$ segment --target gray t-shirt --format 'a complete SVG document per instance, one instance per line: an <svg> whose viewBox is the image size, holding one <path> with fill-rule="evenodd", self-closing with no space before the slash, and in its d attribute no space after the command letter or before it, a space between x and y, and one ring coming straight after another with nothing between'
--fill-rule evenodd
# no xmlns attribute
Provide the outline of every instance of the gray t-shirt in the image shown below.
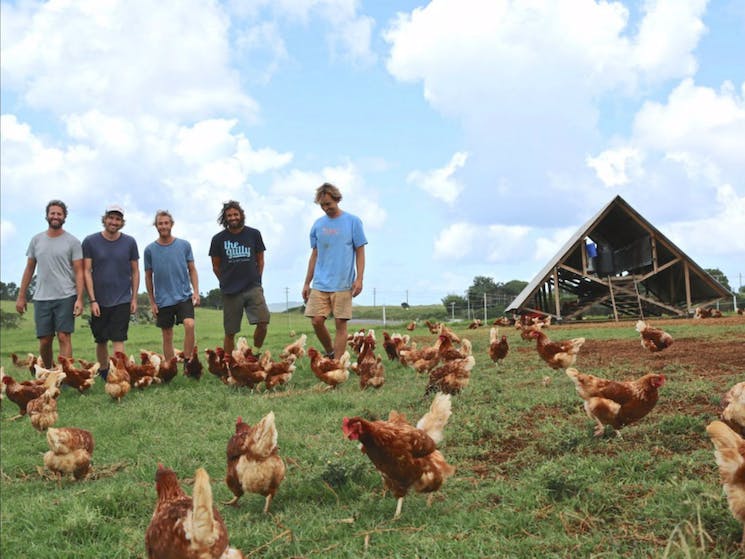
<svg viewBox="0 0 745 559"><path fill-rule="evenodd" d="M37 277L36 290L32 299L39 301L63 299L77 294L73 261L83 259L81 243L77 238L64 230L62 235L55 237L49 237L46 232L39 233L31 239L26 255L36 261L36 273Z"/></svg>

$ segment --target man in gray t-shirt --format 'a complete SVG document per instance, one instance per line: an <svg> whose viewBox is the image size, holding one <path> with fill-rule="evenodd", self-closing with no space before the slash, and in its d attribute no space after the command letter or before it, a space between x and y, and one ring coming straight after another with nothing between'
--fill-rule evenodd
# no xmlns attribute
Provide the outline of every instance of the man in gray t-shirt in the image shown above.
<svg viewBox="0 0 745 559"><path fill-rule="evenodd" d="M53 341L56 333L59 346L59 354L66 357L72 357L71 335L74 330L74 318L82 313L84 280L81 242L63 229L67 214L67 208L64 202L52 199L46 206L47 231L37 234L31 239L27 252L27 261L16 302L16 311L22 315L27 309L26 293L36 270L37 274L36 290L33 296L36 334L40 344L39 352L46 368L51 368L54 364L53 351Z"/></svg>

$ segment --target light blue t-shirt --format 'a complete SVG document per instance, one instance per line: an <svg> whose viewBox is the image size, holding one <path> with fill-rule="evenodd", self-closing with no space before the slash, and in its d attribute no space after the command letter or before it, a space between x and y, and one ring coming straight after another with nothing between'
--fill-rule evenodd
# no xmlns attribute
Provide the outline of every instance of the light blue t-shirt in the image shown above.
<svg viewBox="0 0 745 559"><path fill-rule="evenodd" d="M317 249L317 256L313 276L313 288L320 291L329 292L337 292L351 289L355 276L355 259L356 249L368 243L364 233L362 222L357 216L344 212L339 216L333 219L325 215L316 220L310 231L310 240L311 248Z"/></svg>
<svg viewBox="0 0 745 559"><path fill-rule="evenodd" d="M192 290L188 267L188 263L194 261L191 245L188 241L176 237L170 245L161 245L157 241L149 244L144 250L144 271L153 270L153 289L156 304L160 307L168 307L189 299L192 294Z"/></svg>

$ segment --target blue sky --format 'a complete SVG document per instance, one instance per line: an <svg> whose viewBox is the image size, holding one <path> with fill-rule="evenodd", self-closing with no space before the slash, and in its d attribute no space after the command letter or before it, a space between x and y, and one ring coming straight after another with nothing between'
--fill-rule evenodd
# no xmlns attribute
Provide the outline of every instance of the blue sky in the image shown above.
<svg viewBox="0 0 745 559"><path fill-rule="evenodd" d="M431 2L330 0L124 1L99 2L58 0L47 2L1 2L2 90L0 228L0 280L20 284L28 239L45 228L44 207L49 199L62 198L71 209L66 228L80 238L99 230L104 206L117 202L127 210L125 232L136 237L141 252L157 235L152 223L156 209L169 209L175 218L174 234L192 242L203 293L217 287L207 253L222 201L240 200L251 225L261 229L267 247L264 286L270 303L298 300L309 256L308 229L321 210L312 203L315 188L324 181L336 182L344 196L341 207L363 218L368 238L365 290L356 300L361 304L436 303L450 293L462 294L479 274L502 282L531 279L581 225L618 193L701 266L721 269L736 289L745 279L745 4L739 0L554 1L436 0Z"/></svg>

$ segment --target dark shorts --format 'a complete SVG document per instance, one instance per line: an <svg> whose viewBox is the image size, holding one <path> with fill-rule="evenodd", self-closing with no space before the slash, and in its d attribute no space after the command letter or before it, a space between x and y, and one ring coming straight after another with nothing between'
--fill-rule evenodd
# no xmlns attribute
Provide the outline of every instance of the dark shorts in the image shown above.
<svg viewBox="0 0 745 559"><path fill-rule="evenodd" d="M194 319L195 315L193 302L191 296L189 298L174 305L163 307L159 307L156 324L160 329L170 329L175 325L182 324L185 319Z"/></svg>
<svg viewBox="0 0 745 559"><path fill-rule="evenodd" d="M127 340L127 336L130 319L130 303L125 303L111 307L100 307L101 313L99 317L91 316L90 321L90 327L96 343L104 343L110 341L118 342Z"/></svg>
<svg viewBox="0 0 745 559"><path fill-rule="evenodd" d="M241 293L228 295L223 294L223 322L225 334L230 335L234 335L240 331L242 316L244 311L250 324L265 323L269 323L270 319L270 315L268 307L265 300L263 289L260 285Z"/></svg>
<svg viewBox="0 0 745 559"><path fill-rule="evenodd" d="M34 316L37 338L52 336L59 332L68 333L74 332L74 304L76 299L76 295L67 298L52 300L34 301Z"/></svg>

